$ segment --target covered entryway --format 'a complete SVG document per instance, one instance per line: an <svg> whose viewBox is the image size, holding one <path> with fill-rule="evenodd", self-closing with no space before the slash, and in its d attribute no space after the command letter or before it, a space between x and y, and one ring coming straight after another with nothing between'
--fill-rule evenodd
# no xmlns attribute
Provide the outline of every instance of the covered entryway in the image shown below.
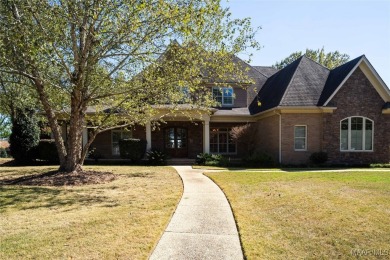
<svg viewBox="0 0 390 260"><path fill-rule="evenodd" d="M183 158L188 156L188 132L186 128L180 127L168 127L164 129L164 147L166 152L170 157L175 158Z"/></svg>

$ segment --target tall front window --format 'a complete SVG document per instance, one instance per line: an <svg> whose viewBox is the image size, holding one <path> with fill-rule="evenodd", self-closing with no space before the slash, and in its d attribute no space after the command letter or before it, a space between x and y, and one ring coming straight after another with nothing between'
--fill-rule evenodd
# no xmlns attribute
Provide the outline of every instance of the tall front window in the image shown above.
<svg viewBox="0 0 390 260"><path fill-rule="evenodd" d="M132 135L131 131L127 130L112 130L112 153L114 156L118 156L120 155L119 146L119 140L124 139L131 138L132 136Z"/></svg>
<svg viewBox="0 0 390 260"><path fill-rule="evenodd" d="M230 134L230 128L210 128L210 151L211 153L224 154L235 154L236 152L236 143L232 138Z"/></svg>
<svg viewBox="0 0 390 260"><path fill-rule="evenodd" d="M295 126L294 129L294 150L299 151L306 151L307 149L307 127L305 126Z"/></svg>
<svg viewBox="0 0 390 260"><path fill-rule="evenodd" d="M340 122L340 151L373 151L373 129L374 125L373 121L367 118L363 117L350 117L345 119Z"/></svg>
<svg viewBox="0 0 390 260"><path fill-rule="evenodd" d="M213 87L212 91L213 93L213 98L223 106L232 106L234 103L234 92L233 88L229 87Z"/></svg>

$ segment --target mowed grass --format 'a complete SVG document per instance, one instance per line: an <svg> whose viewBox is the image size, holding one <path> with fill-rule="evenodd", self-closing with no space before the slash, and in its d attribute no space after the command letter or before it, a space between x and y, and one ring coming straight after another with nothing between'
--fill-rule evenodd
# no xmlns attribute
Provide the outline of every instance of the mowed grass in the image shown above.
<svg viewBox="0 0 390 260"><path fill-rule="evenodd" d="M231 204L235 216L243 246L244 253L248 259L343 259L356 258L351 250L355 249L366 250L376 250L384 255L380 256L370 255L364 256L370 258L380 257L384 259L388 258L390 253L390 171L312 172L212 172L205 174L210 177L222 188Z"/></svg>
<svg viewBox="0 0 390 260"><path fill-rule="evenodd" d="M118 179L110 183L105 184L68 187L1 186L0 207L0 259L146 259L162 234L182 194L182 184L180 178L173 168L167 167L98 166L94 167L85 166L85 170L94 170L109 171L119 175ZM58 167L0 167L0 179L47 172Z"/></svg>

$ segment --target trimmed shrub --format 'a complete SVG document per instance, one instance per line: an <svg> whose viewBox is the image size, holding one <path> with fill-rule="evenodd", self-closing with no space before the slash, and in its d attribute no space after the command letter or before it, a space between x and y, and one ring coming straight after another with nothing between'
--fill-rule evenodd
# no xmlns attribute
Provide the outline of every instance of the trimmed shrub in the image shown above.
<svg viewBox="0 0 390 260"><path fill-rule="evenodd" d="M129 159L134 162L138 162L142 159L145 154L146 150L146 144L147 144L146 140L140 139L120 139L119 142L120 157L123 159Z"/></svg>
<svg viewBox="0 0 390 260"><path fill-rule="evenodd" d="M226 166L229 164L228 159L219 154L211 154L205 153L201 153L197 155L196 163L199 165L214 166Z"/></svg>
<svg viewBox="0 0 390 260"><path fill-rule="evenodd" d="M38 144L33 150L34 156L33 154L34 159L37 159L45 161L54 162L59 162L59 158L58 153L55 142L53 139L41 139Z"/></svg>
<svg viewBox="0 0 390 260"><path fill-rule="evenodd" d="M370 167L373 168L390 168L390 163L377 163L373 164L370 164Z"/></svg>
<svg viewBox="0 0 390 260"><path fill-rule="evenodd" d="M254 154L248 157L243 159L243 161L247 166L256 167L271 167L275 166L275 162L273 158L269 155L264 153L254 153Z"/></svg>
<svg viewBox="0 0 390 260"><path fill-rule="evenodd" d="M167 155L163 152L156 150L152 150L154 151L147 152L148 164L153 165L166 165L167 163Z"/></svg>
<svg viewBox="0 0 390 260"><path fill-rule="evenodd" d="M205 165L207 161L210 161L212 157L211 156L210 154L206 153L201 153L197 155L196 162L199 165Z"/></svg>
<svg viewBox="0 0 390 260"><path fill-rule="evenodd" d="M19 110L16 117L13 121L12 130L10 137L10 152L13 157L17 163L23 163L32 162L34 155L32 152L33 148L37 146L39 141L39 135L40 131L33 111L21 111Z"/></svg>
<svg viewBox="0 0 390 260"><path fill-rule="evenodd" d="M319 165L323 164L328 160L328 156L326 152L313 152L309 158L311 163L316 164L314 165Z"/></svg>

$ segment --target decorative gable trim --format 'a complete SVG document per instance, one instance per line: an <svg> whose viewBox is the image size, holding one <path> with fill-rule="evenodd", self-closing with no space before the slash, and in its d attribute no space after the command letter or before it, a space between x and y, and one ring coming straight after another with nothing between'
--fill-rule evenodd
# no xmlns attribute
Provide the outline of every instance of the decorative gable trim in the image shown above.
<svg viewBox="0 0 390 260"><path fill-rule="evenodd" d="M324 104L324 106L327 106L328 104L338 92L344 84L350 77L358 67L359 67L370 82L374 87L378 93L385 102L389 102L390 100L390 91L387 87L383 80L380 77L368 60L364 55L360 60L349 73L340 84L337 88L327 100Z"/></svg>

